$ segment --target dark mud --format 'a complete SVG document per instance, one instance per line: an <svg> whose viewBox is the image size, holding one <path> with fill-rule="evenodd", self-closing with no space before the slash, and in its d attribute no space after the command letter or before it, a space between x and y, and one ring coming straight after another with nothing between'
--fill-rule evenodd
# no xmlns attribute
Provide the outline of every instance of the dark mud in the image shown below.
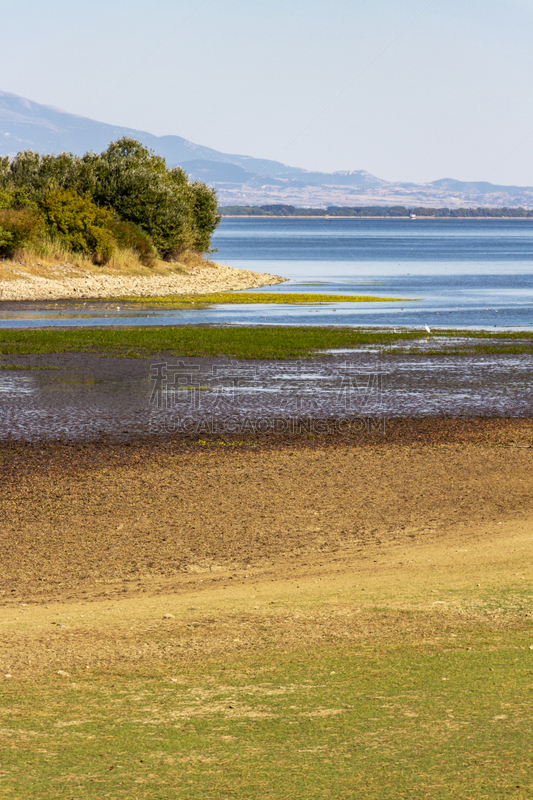
<svg viewBox="0 0 533 800"><path fill-rule="evenodd" d="M527 354L459 356L384 355L374 350L340 353L303 361L248 361L225 358L187 358L182 360L163 354L146 359L115 358L92 354L61 354L4 357L0 371L0 441L128 441L157 437L233 436L253 438L261 434L320 435L333 425L339 435L352 426L354 430L376 425L381 419L433 417L532 417L533 404L533 357Z"/></svg>

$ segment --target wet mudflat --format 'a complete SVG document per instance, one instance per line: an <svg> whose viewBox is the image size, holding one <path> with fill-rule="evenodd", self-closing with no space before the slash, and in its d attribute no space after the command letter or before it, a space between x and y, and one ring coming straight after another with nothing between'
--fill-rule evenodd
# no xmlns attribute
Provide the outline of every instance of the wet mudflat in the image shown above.
<svg viewBox="0 0 533 800"><path fill-rule="evenodd" d="M0 439L6 441L89 441L103 438L120 441L156 436L189 436L198 434L251 435L264 431L286 432L299 421L312 427L327 419L347 424L351 421L434 416L453 417L530 417L533 407L533 356L526 354L427 355L413 354L389 355L376 349L362 348L358 351L342 351L303 361L271 361L192 357L180 359L165 353L147 358L125 358L83 353L9 356L0 360Z"/></svg>
<svg viewBox="0 0 533 800"><path fill-rule="evenodd" d="M0 328L48 327L110 325L136 325L159 324L168 316L168 312L162 310L155 304L146 303L141 306L137 303L124 301L92 299L81 301L68 298L50 302L28 300L24 301L2 301L0 312ZM184 315L183 309L177 309L173 314L172 322L177 323Z"/></svg>

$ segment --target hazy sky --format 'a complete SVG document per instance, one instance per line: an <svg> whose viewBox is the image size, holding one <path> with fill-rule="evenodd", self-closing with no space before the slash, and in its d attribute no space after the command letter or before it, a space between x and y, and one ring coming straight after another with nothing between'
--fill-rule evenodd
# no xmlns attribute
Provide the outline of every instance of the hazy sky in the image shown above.
<svg viewBox="0 0 533 800"><path fill-rule="evenodd" d="M295 166L326 171L364 169L384 179L421 182L446 177L533 186L533 0L263 0L94 0L90 4L61 0L3 0L2 72L0 89L94 119L163 134L175 134L222 151L278 160Z"/></svg>

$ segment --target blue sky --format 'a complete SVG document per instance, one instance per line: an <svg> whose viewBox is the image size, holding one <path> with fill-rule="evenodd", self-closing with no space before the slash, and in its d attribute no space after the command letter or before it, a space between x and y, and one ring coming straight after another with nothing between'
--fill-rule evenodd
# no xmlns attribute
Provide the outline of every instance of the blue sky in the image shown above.
<svg viewBox="0 0 533 800"><path fill-rule="evenodd" d="M446 177L533 186L533 3L529 0L299 0L173 0L95 0L89 5L63 0L3 0L4 29L0 89L102 121L135 127L160 135L175 134L223 151L279 160L295 166L326 171L364 169L384 179L421 182Z"/></svg>

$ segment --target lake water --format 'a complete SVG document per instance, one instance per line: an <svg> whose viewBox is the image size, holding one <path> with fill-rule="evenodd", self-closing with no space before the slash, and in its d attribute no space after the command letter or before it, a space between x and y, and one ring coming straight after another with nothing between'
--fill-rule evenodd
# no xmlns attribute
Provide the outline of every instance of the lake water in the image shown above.
<svg viewBox="0 0 533 800"><path fill-rule="evenodd" d="M530 355L431 358L420 355L386 357L368 347L364 352L350 351L307 363L236 362L230 359L189 359L181 369L190 370L198 389L182 397L171 382L162 404L154 404L151 360L104 359L84 354L17 357L17 363L27 369L0 372L0 440L131 438L180 432L182 423L223 426L228 418L230 435L260 420L267 423L278 418L367 416L470 415L530 416L533 405L533 361ZM464 328L471 327L529 329L533 322L533 221L278 219L234 219L223 219L214 239L216 261L288 277L288 282L259 291L367 294L383 297L417 298L415 302L337 303L330 306L222 305L199 310L128 309L117 312L104 302L52 304L0 304L0 325L23 327L62 325L308 324Z"/></svg>
<svg viewBox="0 0 533 800"><path fill-rule="evenodd" d="M214 260L233 266L285 276L288 282L256 291L352 294L413 299L405 302L336 303L329 306L221 305L203 309L124 309L117 313L93 303L89 311L71 303L54 310L46 303L19 310L0 305L0 327L28 327L77 325L252 324L345 325L446 328L530 329L533 324L533 220L367 219L224 218L213 238Z"/></svg>
<svg viewBox="0 0 533 800"><path fill-rule="evenodd" d="M267 316L269 323L364 325L455 327L530 327L533 323L533 220L327 219L232 219L224 219L214 239L214 246L218 247L217 260L231 265L283 275L290 282L257 291L310 292L416 298L415 302L395 303L336 304L326 308L244 308L234 313L242 323L252 321L252 316Z"/></svg>

